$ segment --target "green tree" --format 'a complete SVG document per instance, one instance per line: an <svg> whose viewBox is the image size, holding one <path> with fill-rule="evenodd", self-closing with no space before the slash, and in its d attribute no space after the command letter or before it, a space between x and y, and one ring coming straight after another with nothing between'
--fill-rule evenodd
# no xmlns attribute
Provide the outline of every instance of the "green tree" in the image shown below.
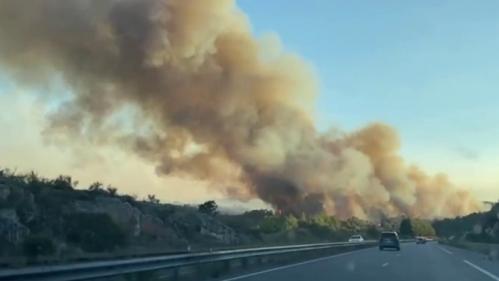
<svg viewBox="0 0 499 281"><path fill-rule="evenodd" d="M285 217L285 226L287 231L292 230L297 228L299 223L298 219L292 215L289 215Z"/></svg>
<svg viewBox="0 0 499 281"><path fill-rule="evenodd" d="M259 227L260 230L264 233L269 233L284 232L293 230L297 228L298 226L298 221L294 216L290 215L286 216L269 216L264 218Z"/></svg>
<svg viewBox="0 0 499 281"><path fill-rule="evenodd" d="M367 227L365 234L367 238L376 239L380 236L380 232L376 226L372 225L371 225Z"/></svg>
<svg viewBox="0 0 499 281"><path fill-rule="evenodd" d="M434 236L436 235L435 230L429 221L424 220L420 219L412 219L411 222L414 235L419 236Z"/></svg>
<svg viewBox="0 0 499 281"><path fill-rule="evenodd" d="M308 218L300 222L300 226L305 229L306 229L316 237L322 239L338 239L342 236L345 236L347 231L342 231L342 223L333 216L329 216L324 213L323 214L319 214Z"/></svg>
<svg viewBox="0 0 499 281"><path fill-rule="evenodd" d="M274 215L272 214L274 213L270 210L263 209L260 209L256 210L247 211L242 215L249 217L255 218L262 219L266 217Z"/></svg>
<svg viewBox="0 0 499 281"><path fill-rule="evenodd" d="M214 216L218 214L218 206L215 201L211 200L203 203L198 206L198 210L199 212L207 214L211 216Z"/></svg>
<svg viewBox="0 0 499 281"><path fill-rule="evenodd" d="M411 220L412 219L406 218L401 221L399 229L399 234L402 236L408 237L412 237L414 234L413 228Z"/></svg>
<svg viewBox="0 0 499 281"><path fill-rule="evenodd" d="M400 225L400 230L399 232L401 236L434 236L436 235L435 230L430 222L425 220L419 219L413 219L405 218L407 219L403 219Z"/></svg>
<svg viewBox="0 0 499 281"><path fill-rule="evenodd" d="M328 216L328 215L324 213L311 217L308 221L314 224L315 224L329 228L331 230L335 230L339 228L340 227L340 223L336 218L332 216Z"/></svg>

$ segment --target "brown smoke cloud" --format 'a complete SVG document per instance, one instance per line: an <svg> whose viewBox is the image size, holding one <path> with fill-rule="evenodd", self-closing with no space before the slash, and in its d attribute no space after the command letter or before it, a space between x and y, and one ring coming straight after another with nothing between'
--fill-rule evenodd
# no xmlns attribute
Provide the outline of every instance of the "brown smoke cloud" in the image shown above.
<svg viewBox="0 0 499 281"><path fill-rule="evenodd" d="M61 104L56 112L50 116L51 126L44 132L53 139L83 139L99 145L119 145L156 164L158 173L184 175L213 182L230 196L241 199L257 197L286 212L301 213L315 213L323 211L343 217L354 216L364 218L403 214L425 217L458 215L477 210L480 206L469 193L457 190L443 175L428 176L418 168L407 166L398 154L399 140L395 131L384 124L374 124L351 134L319 134L314 127L312 107L317 90L313 73L299 57L281 51L272 41L262 43L253 37L246 17L231 0L33 0L29 1L1 0L0 5L0 65L21 82L32 84L46 83L58 76L71 90L72 98Z"/></svg>

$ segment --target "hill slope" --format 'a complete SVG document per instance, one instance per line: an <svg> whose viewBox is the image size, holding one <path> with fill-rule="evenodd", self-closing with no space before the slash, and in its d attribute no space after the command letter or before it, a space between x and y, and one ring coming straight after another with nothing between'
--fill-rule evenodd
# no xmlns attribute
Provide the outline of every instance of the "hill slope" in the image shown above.
<svg viewBox="0 0 499 281"><path fill-rule="evenodd" d="M60 176L55 179L42 178L33 173L18 175L7 170L0 170L0 255L5 263L9 263L17 257L23 262L34 262L43 258L52 261L71 260L76 259L134 255L204 249L220 247L232 247L341 240L345 240L350 234L359 233L372 238L378 237L379 229L373 224L353 218L344 221L325 215L297 218L290 216L279 216L268 210L256 210L237 215L217 214L216 204L212 202L214 210L208 212L210 204L202 206L183 206L161 203L152 194L145 200L138 200L131 196L118 194L116 188L104 186L97 182L85 189L76 189L77 184L68 176Z"/></svg>

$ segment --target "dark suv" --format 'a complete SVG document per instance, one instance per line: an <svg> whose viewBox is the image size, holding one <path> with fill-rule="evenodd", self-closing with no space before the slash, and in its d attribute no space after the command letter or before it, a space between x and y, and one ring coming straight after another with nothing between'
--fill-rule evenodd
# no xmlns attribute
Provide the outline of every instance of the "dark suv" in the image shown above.
<svg viewBox="0 0 499 281"><path fill-rule="evenodd" d="M396 232L382 232L379 241L379 248L380 250L384 250L386 248L393 248L397 250L398 251L400 251L400 243L398 235Z"/></svg>

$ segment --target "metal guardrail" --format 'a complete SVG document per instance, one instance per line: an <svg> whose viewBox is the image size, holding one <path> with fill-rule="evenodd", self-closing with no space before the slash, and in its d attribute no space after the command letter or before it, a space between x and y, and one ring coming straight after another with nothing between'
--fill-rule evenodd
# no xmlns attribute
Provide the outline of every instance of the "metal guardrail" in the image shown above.
<svg viewBox="0 0 499 281"><path fill-rule="evenodd" d="M125 274L164 269L178 268L187 266L249 258L253 257L277 255L333 248L350 247L354 249L367 247L376 245L377 241L371 240L358 243L339 242L282 246L265 247L193 253L163 256L149 257L115 260L69 264L65 265L39 266L17 269L0 270L0 280L47 280L56 281L83 280L95 278L100 278Z"/></svg>

